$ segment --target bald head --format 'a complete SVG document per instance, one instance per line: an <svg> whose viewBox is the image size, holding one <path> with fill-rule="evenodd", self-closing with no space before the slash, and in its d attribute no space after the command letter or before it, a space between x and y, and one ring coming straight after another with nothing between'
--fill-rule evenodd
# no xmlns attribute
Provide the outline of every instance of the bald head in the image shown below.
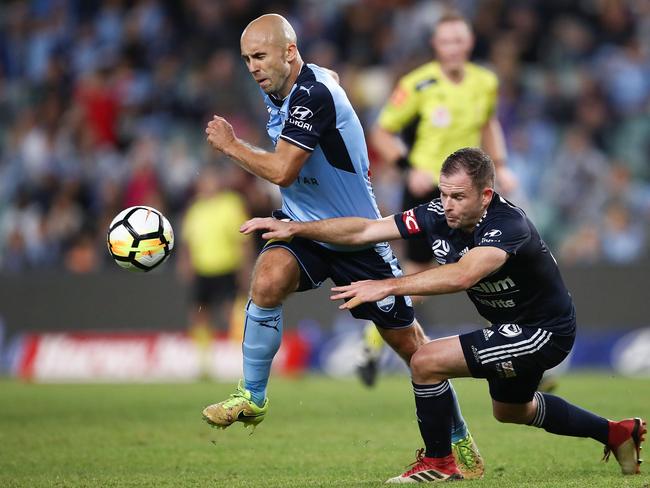
<svg viewBox="0 0 650 488"><path fill-rule="evenodd" d="M241 37L241 54L252 76L265 93L274 95L284 98L290 91L303 65L296 44L296 34L289 22L283 17L277 14L266 14L252 21L244 30Z"/></svg>
<svg viewBox="0 0 650 488"><path fill-rule="evenodd" d="M266 41L266 43L275 45L281 47L285 47L291 44L296 44L297 40L295 32L290 23L282 16L278 14L265 14L250 22L243 32L241 38L242 43L246 37L261 38Z"/></svg>

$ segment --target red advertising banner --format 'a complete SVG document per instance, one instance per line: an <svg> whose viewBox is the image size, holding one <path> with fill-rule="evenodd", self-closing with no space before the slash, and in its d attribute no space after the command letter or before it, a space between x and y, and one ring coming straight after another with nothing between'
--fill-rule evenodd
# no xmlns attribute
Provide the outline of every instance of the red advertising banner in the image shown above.
<svg viewBox="0 0 650 488"><path fill-rule="evenodd" d="M217 338L205 343L200 343L181 333L131 333L112 334L90 333L46 333L26 336L16 364L17 374L23 379L41 382L75 381L84 382L147 382L190 381L206 376L218 380L233 380L242 377L242 360L241 343L225 338ZM308 364L310 346L296 334L287 333L283 339L283 344L274 361L273 367L276 372L292 374L302 373Z"/></svg>

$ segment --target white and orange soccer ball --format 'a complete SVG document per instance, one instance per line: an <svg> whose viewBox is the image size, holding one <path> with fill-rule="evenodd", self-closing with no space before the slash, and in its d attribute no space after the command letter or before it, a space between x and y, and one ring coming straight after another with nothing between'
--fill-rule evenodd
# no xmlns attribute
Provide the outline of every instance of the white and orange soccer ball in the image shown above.
<svg viewBox="0 0 650 488"><path fill-rule="evenodd" d="M107 243L110 254L119 266L130 271L141 272L148 272L160 265L169 257L174 245L174 236L172 226L162 213L151 207L143 206L134 206L123 210L114 218L109 227L107 238Z"/></svg>

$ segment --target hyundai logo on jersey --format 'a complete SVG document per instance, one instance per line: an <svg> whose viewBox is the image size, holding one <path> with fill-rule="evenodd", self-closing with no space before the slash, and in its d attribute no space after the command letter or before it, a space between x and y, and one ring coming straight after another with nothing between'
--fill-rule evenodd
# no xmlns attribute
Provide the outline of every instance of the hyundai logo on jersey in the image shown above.
<svg viewBox="0 0 650 488"><path fill-rule="evenodd" d="M313 116L313 112L309 108L302 106L294 106L291 110L290 115L294 118L303 121L308 119Z"/></svg>

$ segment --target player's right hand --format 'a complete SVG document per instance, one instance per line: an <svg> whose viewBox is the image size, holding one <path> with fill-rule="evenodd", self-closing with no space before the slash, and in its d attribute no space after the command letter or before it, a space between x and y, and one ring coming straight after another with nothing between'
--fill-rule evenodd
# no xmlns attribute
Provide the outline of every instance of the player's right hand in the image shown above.
<svg viewBox="0 0 650 488"><path fill-rule="evenodd" d="M225 152L225 149L234 141L235 137L233 128L227 120L221 117L215 115L213 118L208 124L205 130L208 142L217 150Z"/></svg>
<svg viewBox="0 0 650 488"><path fill-rule="evenodd" d="M266 240L275 239L287 239L293 236L292 227L290 222L286 222L269 217L267 218L254 218L247 221L240 227L240 232L247 235L259 230L267 230L262 234L262 238Z"/></svg>

